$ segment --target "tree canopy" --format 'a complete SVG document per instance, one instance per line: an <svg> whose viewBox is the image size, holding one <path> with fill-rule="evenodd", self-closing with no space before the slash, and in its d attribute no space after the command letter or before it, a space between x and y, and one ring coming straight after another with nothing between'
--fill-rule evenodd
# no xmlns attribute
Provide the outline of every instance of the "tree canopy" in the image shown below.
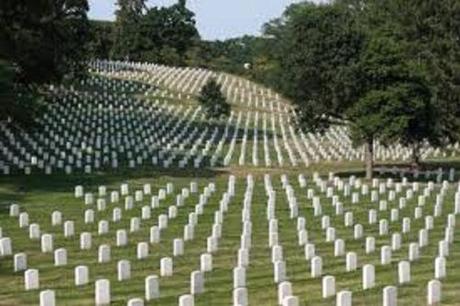
<svg viewBox="0 0 460 306"><path fill-rule="evenodd" d="M155 7L147 9L145 5L145 1L137 0L119 0L118 5L117 16L114 27L115 34L114 45L112 51L112 56L117 59L127 59L139 61L147 61L165 64L184 65L186 61L186 54L194 45L199 39L199 35L195 25L194 13L187 9L185 0L168 7Z"/></svg>
<svg viewBox="0 0 460 306"><path fill-rule="evenodd" d="M77 76L85 71L84 67L87 54L86 45L88 30L88 22L87 18L88 4L86 0L65 0L55 1L51 0L29 1L5 0L0 2L0 77L1 81L0 119L13 119L24 126L30 125L35 112L38 108L40 99L36 96L41 85L62 80L65 75Z"/></svg>
<svg viewBox="0 0 460 306"><path fill-rule="evenodd" d="M265 26L266 47L253 61L264 57L269 64L265 74L252 74L268 84L275 84L282 93L293 100L296 110L296 121L299 127L307 131L324 132L331 124L345 124L349 126L352 139L358 144L366 144L367 176L372 176L372 148L376 139L384 144L396 141L413 148L414 161L418 161L419 149L426 143L437 146L459 139L460 124L459 58L459 28L460 5L455 1L448 0L436 1L399 0L383 1L336 0L326 4L302 3L291 5L280 18L272 21Z"/></svg>

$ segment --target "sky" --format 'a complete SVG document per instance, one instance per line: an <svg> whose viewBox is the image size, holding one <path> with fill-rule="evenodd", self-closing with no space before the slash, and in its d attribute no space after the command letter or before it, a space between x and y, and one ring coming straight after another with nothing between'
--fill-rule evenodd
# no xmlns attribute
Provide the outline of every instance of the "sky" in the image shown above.
<svg viewBox="0 0 460 306"><path fill-rule="evenodd" d="M187 5L196 15L197 26L202 38L208 40L225 39L242 36L246 34L253 35L259 35L263 24L274 18L280 17L286 7L293 3L300 2L300 0L188 0ZM91 19L106 20L114 20L114 13L116 0L89 0L90 6L89 16ZM178 1L175 0L148 0L148 6L153 6L170 5Z"/></svg>

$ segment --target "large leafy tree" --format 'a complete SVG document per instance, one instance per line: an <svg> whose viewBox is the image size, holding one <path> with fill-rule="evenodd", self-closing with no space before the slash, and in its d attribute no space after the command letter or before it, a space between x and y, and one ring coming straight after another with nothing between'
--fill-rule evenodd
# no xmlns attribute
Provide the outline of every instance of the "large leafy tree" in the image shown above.
<svg viewBox="0 0 460 306"><path fill-rule="evenodd" d="M142 61L148 61L167 64L181 65L185 63L186 53L195 43L199 39L199 35L195 25L194 13L186 8L186 2L182 0L172 6L166 7L155 7L147 9L145 5L145 0L119 0L118 4L119 8L116 13L117 18L115 24L115 40L112 54L115 58Z"/></svg>
<svg viewBox="0 0 460 306"><path fill-rule="evenodd" d="M412 62L415 70L422 70L425 80L431 91L433 107L430 118L435 120L429 120L430 124L425 140L435 146L445 145L446 142L460 141L460 2L455 0L425 1L418 0L400 1L396 0L388 1L380 1L374 0L369 2L368 6L370 22L375 23L392 31L393 35L399 42L407 45L406 52L407 56ZM418 159L418 146L413 146L414 162Z"/></svg>
<svg viewBox="0 0 460 306"><path fill-rule="evenodd" d="M144 15L147 9L146 7L145 0L118 0L117 3L118 8L115 13L116 19L114 29L114 43L112 51L112 57L119 59L138 59L140 50L142 46L142 39L141 26Z"/></svg>
<svg viewBox="0 0 460 306"><path fill-rule="evenodd" d="M298 122L302 128L323 131L332 124L345 120L344 112L356 99L355 92L351 89L356 86L355 79L349 78L350 70L358 61L364 45L364 36L357 24L354 11L347 6L337 4L329 5L316 5L312 3L304 3L291 6L285 13L282 22L278 21L267 28L268 33L278 42L278 51L274 58L280 65L279 86L283 92L295 102L300 120Z"/></svg>
<svg viewBox="0 0 460 306"><path fill-rule="evenodd" d="M352 139L358 144L365 144L366 154L366 169L367 177L372 177L373 149L374 139L384 144L398 142L416 148L425 140L436 140L438 136L434 127L436 123L436 109L433 104L431 92L423 74L411 60L406 58L404 45L400 44L391 37L381 34L371 38L363 52L360 60L353 69L349 77L355 80L356 85L353 89L356 100L345 112L351 132Z"/></svg>
<svg viewBox="0 0 460 306"><path fill-rule="evenodd" d="M459 76L458 72L459 46L459 5L455 1L445 0L439 2L414 0L408 1L397 0L383 1L338 0L324 5L305 3L292 5L281 18L267 25L265 31L275 42L271 59L275 64L279 88L295 102L298 126L311 131L323 132L332 124L345 124L349 126L352 137L356 144L365 144L367 177L372 177L373 155L373 145L376 139L384 144L396 141L413 148L415 162L420 148L425 142L435 145L442 145L445 141L458 139L459 127Z"/></svg>
<svg viewBox="0 0 460 306"><path fill-rule="evenodd" d="M87 38L88 28L88 22L86 14L88 10L88 4L86 0L39 0L35 1L15 0L2 0L0 4L0 58L1 62L0 76L1 80L0 107L1 119L13 119L17 123L21 123L25 126L30 125L39 100L36 96L40 93L41 85L52 82L59 82L65 75L75 76L83 73L86 57L86 50L84 46Z"/></svg>
<svg viewBox="0 0 460 306"><path fill-rule="evenodd" d="M167 64L181 65L185 64L185 59L187 51L191 49L199 39L199 35L195 23L194 13L187 9L185 5L185 1L181 1L169 7L156 7L149 9L142 22L141 35L142 35L141 58L144 60Z"/></svg>
<svg viewBox="0 0 460 306"><path fill-rule="evenodd" d="M45 83L51 80L59 80L66 74L70 72L78 73L84 64L86 51L83 47L87 39L88 27L87 15L88 7L87 0L39 0L35 1L15 0L1 0L0 5L0 57L16 65L18 69L18 78L22 81L29 83Z"/></svg>

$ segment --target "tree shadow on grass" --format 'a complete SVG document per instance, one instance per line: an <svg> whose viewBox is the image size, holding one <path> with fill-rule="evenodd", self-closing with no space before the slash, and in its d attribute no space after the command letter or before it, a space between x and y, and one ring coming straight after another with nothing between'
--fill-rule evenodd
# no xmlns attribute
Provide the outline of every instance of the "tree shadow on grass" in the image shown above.
<svg viewBox="0 0 460 306"><path fill-rule="evenodd" d="M212 179L218 176L226 174L226 171L207 168L196 169L190 168L162 168L144 167L146 168L126 169L122 169L115 171L102 171L89 174L76 173L68 175L62 173L58 173L49 175L42 174L22 175L18 174L8 176L0 177L0 188L4 187L14 192L16 197L22 193L31 192L69 192L70 188L77 185L89 186L108 185L119 183L130 180L147 180L151 181L163 177L169 177L172 179L178 179L182 178L187 179ZM0 195L1 202L3 195Z"/></svg>

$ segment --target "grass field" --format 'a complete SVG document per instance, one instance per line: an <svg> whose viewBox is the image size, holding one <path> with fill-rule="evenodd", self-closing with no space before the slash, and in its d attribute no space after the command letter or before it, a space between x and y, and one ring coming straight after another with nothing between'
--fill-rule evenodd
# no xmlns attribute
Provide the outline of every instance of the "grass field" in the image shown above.
<svg viewBox="0 0 460 306"><path fill-rule="evenodd" d="M157 215L167 212L167 207L175 202L174 194L178 193L192 181L198 182L200 192L209 182L216 182L217 189L208 202L195 230L194 240L185 242L185 256L174 257L174 276L160 278L161 298L145 305L177 305L178 296L190 292L190 273L200 267L200 254L206 253L206 238L211 235L214 213L219 207L219 202L227 187L228 173L210 170L194 172L184 171L154 172L140 171L136 174L95 174L91 176L22 176L4 177L0 179L0 223L4 236L12 237L14 253L26 252L28 256L28 267L40 270L40 289L55 289L57 305L94 305L94 281L103 278L111 279L112 305L125 305L130 298L144 297L144 280L147 275L160 274L160 258L172 255L172 239L183 237L183 227L198 201L198 194L192 194L179 209L177 218L170 221L168 228L161 233L161 243L150 246L149 258L142 260L136 260L136 246L138 242L149 241L149 228L157 223ZM378 203L371 203L369 196L361 196L359 204L351 204L350 198L341 197L345 210L354 212L354 222L364 225L364 236L376 237L376 252L365 255L363 239L353 240L353 228L344 226L343 215L337 216L330 202L311 181L311 172L305 170L308 180L308 188L313 188L320 195L324 215L330 216L332 225L336 228L336 236L345 240L347 250L358 254L358 271L346 273L344 256L334 258L333 243L326 243L320 217L313 217L312 202L307 196L306 189L301 189L297 180L298 171L286 169L286 171L272 171L271 176L276 195L276 217L279 223L279 244L283 247L287 279L293 284L293 294L299 297L302 305L335 305L335 298L323 299L321 295L321 278L310 277L310 264L305 258L303 247L297 244L296 220L289 218L288 202L280 181L280 173L287 173L299 205L299 216L305 216L310 241L316 245L316 253L323 258L323 275L335 275L337 292L346 289L353 291L353 305L381 305L383 286L397 285L397 262L407 258L409 242L417 241L418 230L424 227L424 218L412 221L410 233L403 235L401 249L393 252L391 265L380 266L380 246L391 244L391 233L401 231L402 217L413 217L413 211L417 204L417 196L408 201L406 208L400 210L399 222L390 222L390 235L378 236L378 224L369 225L367 221L368 209L378 207ZM122 222L117 223L110 222L110 233L98 237L97 220L111 220L113 207L123 207L123 197L118 204L107 202L107 210L96 213L96 223L88 225L83 222L84 210L88 208L81 199L75 199L73 192L76 185L83 184L86 192L96 193L99 185L107 185L108 192L120 189L120 183L129 183L131 194L145 183L151 183L153 195L171 181L174 185L174 193L161 202L160 208L153 209L151 220L142 220L140 231L128 234L129 244L125 247L115 247L115 233L117 229L129 229L130 217L140 217L141 206L150 204L150 196L129 211L123 210ZM213 255L213 271L205 274L205 293L195 297L195 305L232 305L232 270L236 265L242 227L241 212L246 183L245 175L252 169L236 170L236 191L225 217L218 251ZM273 280L273 269L268 241L268 222L266 216L267 197L264 190L263 170L254 171L255 184L252 201L252 245L247 276L249 305L277 305L277 286ZM429 234L429 245L420 250L420 259L411 263L411 283L398 287L399 305L426 304L426 283L434 277L434 259L437 255L438 246L437 241L443 238L447 215L453 211L453 198L457 185L451 184L444 201L442 216L435 218L434 227ZM39 290L25 291L23 272L14 273L12 256L0 260L0 305L38 305ZM41 254L40 240L30 241L27 229L19 229L17 218L8 217L8 207L11 202L19 203L22 211L28 212L31 223L39 223L42 233L54 234L54 249L65 247L68 252L68 264L64 267L54 267L53 253ZM442 280L442 305L460 305L460 239L458 234L450 248L450 255L447 260L447 278ZM75 238L64 238L62 226L51 227L51 214L55 209L63 212L63 220L75 220ZM376 287L363 292L361 282L361 267L366 263L376 264ZM90 273L90 284L79 288L74 285L74 268L80 264L88 265ZM121 282L117 281L117 262L123 258L131 261L132 279ZM111 244L111 262L102 264L97 263L98 244ZM92 249L87 251L79 251L79 232L92 232ZM433 192L423 208L424 216L433 214L435 197ZM389 202L387 211L378 212L378 218L389 219L390 208L397 207L397 201Z"/></svg>

